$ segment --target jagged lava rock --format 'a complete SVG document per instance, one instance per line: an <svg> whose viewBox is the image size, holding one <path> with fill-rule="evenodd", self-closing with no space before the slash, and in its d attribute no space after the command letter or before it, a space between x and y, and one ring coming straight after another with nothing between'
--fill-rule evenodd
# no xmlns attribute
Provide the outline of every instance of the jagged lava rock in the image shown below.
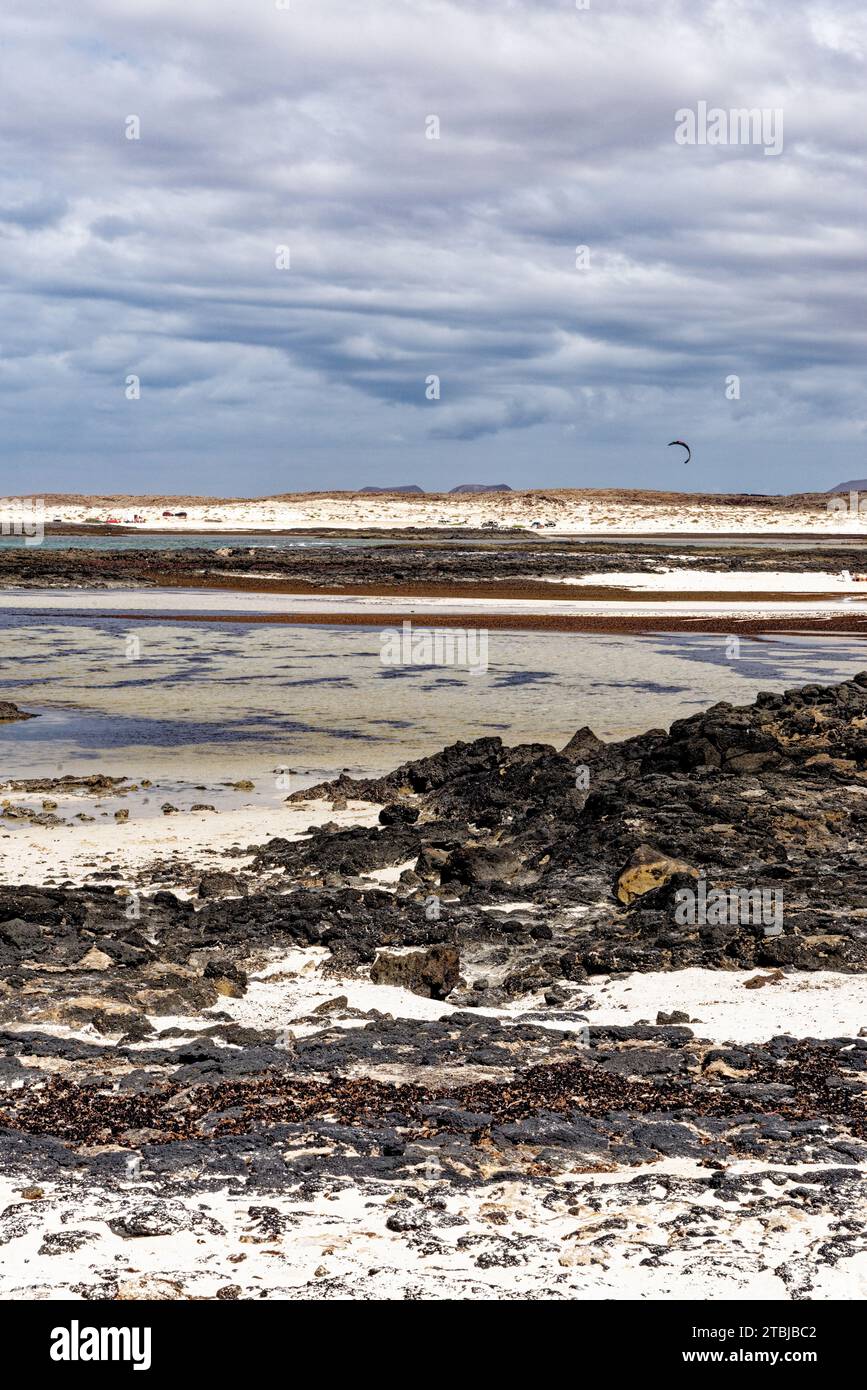
<svg viewBox="0 0 867 1390"><path fill-rule="evenodd" d="M459 982L460 960L458 950L451 945L436 945L423 950L394 951L385 949L379 952L371 968L371 981L376 984L399 986L421 996L440 1000L445 999Z"/></svg>

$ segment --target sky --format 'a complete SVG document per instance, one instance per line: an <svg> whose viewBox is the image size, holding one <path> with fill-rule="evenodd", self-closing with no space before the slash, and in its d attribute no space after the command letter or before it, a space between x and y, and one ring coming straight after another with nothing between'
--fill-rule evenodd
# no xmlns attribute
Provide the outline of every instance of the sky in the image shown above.
<svg viewBox="0 0 867 1390"><path fill-rule="evenodd" d="M587 0L379 0L4 0L0 31L0 442L5 495L68 491L240 495L411 483L436 491L479 480L521 487L629 487L770 493L822 489L867 474L867 9L861 0L840 3ZM764 112L765 127L735 128L730 111ZM692 464L668 441L688 440Z"/></svg>

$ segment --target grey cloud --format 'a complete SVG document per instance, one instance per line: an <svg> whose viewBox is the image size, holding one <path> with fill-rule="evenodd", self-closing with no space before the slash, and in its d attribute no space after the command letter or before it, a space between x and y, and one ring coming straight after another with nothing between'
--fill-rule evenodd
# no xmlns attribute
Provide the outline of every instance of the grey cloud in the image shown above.
<svg viewBox="0 0 867 1390"><path fill-rule="evenodd" d="M96 0L36 12L23 0L10 0L3 20L8 106L0 189L5 314L0 373L0 425L16 466L45 488L100 486L173 470L185 488L236 491L240 439L253 457L250 491L304 484L311 469L324 486L373 482L491 470L513 483L683 482L663 444L677 433L697 440L695 482L713 487L823 486L861 466L867 294L864 287L867 19L854 0L817 9L808 3L601 5L579 12L560 2L292 0L291 8ZM673 113L700 100L725 107L782 106L786 149L773 161L756 148L678 147ZM121 388L127 371L141 371L143 400L128 408ZM724 400L726 374L741 375L741 401ZM426 115L441 117L441 140L424 139ZM441 376L441 400L425 401L424 380ZM141 140L123 138L127 115L141 117ZM275 249L290 246L291 270L276 269ZM575 269L575 246L589 246L590 268ZM86 458L90 478L67 476Z"/></svg>

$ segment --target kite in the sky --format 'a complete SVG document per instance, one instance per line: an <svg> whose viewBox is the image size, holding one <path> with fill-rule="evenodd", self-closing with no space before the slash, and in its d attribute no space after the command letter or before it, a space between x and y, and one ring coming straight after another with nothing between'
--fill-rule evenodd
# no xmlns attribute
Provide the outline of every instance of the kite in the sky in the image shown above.
<svg viewBox="0 0 867 1390"><path fill-rule="evenodd" d="M683 440L675 440L670 442L668 447L672 447L674 445L678 445L687 450L687 456L685 460L685 464L689 464L691 457L691 449Z"/></svg>

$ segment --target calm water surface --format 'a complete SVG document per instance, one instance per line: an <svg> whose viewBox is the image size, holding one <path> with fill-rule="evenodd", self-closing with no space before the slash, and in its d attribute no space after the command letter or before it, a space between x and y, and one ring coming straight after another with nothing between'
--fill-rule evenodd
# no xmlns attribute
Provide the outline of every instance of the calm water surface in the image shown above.
<svg viewBox="0 0 867 1390"><path fill-rule="evenodd" d="M378 773L455 741L497 734L507 742L540 741L562 745L584 724L610 740L662 726L720 700L747 704L760 689L780 690L808 681L833 682L867 667L867 647L859 639L784 635L741 641L739 658L727 657L727 638L715 635L591 636L578 634L490 632L488 672L475 676L461 668L384 666L380 660L380 628L134 622L98 617L33 617L8 613L0 615L0 696L40 716L27 722L0 725L4 776L21 777L102 771L139 777L172 777L209 783L270 776L275 766L288 766L304 781L339 771Z"/></svg>

